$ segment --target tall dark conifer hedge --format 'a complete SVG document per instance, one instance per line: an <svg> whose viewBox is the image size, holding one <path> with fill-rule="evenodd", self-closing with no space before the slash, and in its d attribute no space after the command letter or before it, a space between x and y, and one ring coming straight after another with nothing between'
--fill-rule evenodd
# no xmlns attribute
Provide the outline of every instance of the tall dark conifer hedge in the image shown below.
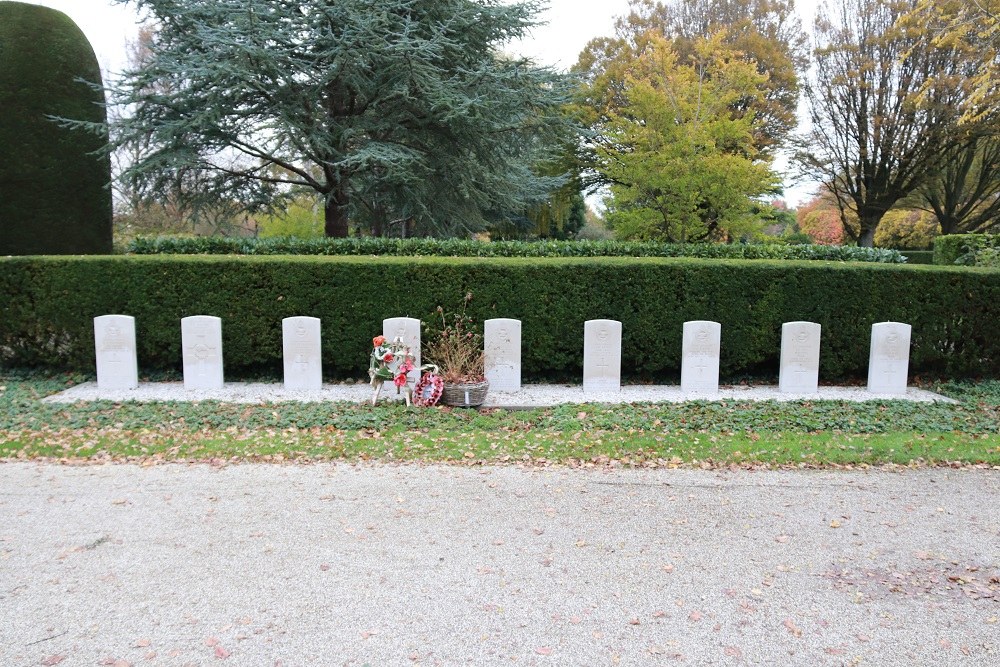
<svg viewBox="0 0 1000 667"><path fill-rule="evenodd" d="M60 127L51 117L58 117L103 123L105 119L104 94L83 82L101 83L101 72L93 49L80 28L65 14L49 8L18 2L0 2L0 255L47 254L110 254L112 245L112 204L110 188L110 159L105 155L94 154L106 144L105 136Z"/></svg>

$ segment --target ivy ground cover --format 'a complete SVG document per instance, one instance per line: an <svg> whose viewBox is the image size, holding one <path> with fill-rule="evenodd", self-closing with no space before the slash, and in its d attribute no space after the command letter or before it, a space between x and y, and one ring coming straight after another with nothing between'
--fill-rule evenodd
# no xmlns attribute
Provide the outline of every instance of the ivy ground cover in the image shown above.
<svg viewBox="0 0 1000 667"><path fill-rule="evenodd" d="M75 375L45 375L9 372L0 376L0 460L44 459L71 462L131 461L147 464L169 461L241 462L246 461L348 461L556 464L575 466L767 466L966 465L1000 466L1000 380L975 383L939 383L926 387L960 401L956 404L918 404L891 400L860 403L830 401L782 403L725 401L678 404L603 405L585 404L524 411L407 408L336 403L244 405L209 402L44 404L41 399L85 378Z"/></svg>

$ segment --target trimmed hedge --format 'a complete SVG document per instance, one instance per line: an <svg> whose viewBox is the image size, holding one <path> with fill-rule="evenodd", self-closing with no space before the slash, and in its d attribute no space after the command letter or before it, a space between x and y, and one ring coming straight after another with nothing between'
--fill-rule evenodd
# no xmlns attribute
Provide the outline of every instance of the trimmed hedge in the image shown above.
<svg viewBox="0 0 1000 667"><path fill-rule="evenodd" d="M499 241L489 242L455 239L442 240L425 238L401 239L366 237L334 239L187 237L140 237L129 243L124 250L132 254L330 255L497 257L686 257L724 259L765 259L851 261L890 263L902 263L906 261L898 250L867 248L848 246L754 244L669 244L650 242L595 241Z"/></svg>
<svg viewBox="0 0 1000 667"><path fill-rule="evenodd" d="M980 250L990 248L1000 249L1000 235L982 234L957 234L941 236L934 240L933 263L937 265L970 265L974 263L976 253Z"/></svg>
<svg viewBox="0 0 1000 667"><path fill-rule="evenodd" d="M108 136L59 126L51 116L98 123L105 123L104 92L85 83L102 84L100 68L90 43L77 25L66 14L49 8L17 2L0 2L0 255L112 253L112 206L110 157L102 152Z"/></svg>
<svg viewBox="0 0 1000 667"><path fill-rule="evenodd" d="M926 265L933 264L933 251L927 250L901 250L900 252L905 258L907 264L922 264Z"/></svg>
<svg viewBox="0 0 1000 667"><path fill-rule="evenodd" d="M140 367L145 370L180 369L180 318L193 314L222 317L226 373L232 377L264 371L281 377L281 318L308 314L322 319L324 368L328 378L363 378L372 336L380 333L383 318L408 315L430 322L438 304L453 310L468 290L475 295L468 312L476 318L513 317L523 321L523 366L526 379L579 379L582 369L583 323L590 319L609 318L623 321L623 373L626 378L673 382L679 375L683 321L704 319L722 322L722 374L777 373L782 322L803 320L822 324L821 381L866 376L871 324L892 319L913 324L911 373L1000 377L1000 271L902 265L676 259L489 259L443 258L112 256L104 257L0 257L0 361L10 365L32 365L88 371L94 369L93 316L124 313L136 317Z"/></svg>

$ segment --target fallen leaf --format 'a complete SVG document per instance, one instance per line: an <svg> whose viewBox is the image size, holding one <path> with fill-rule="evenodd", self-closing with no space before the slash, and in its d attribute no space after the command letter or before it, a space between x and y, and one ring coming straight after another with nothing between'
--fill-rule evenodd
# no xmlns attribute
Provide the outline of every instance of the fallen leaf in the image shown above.
<svg viewBox="0 0 1000 667"><path fill-rule="evenodd" d="M857 634L856 637L858 641L866 643L870 641L870 637L868 635L862 634Z"/></svg>
<svg viewBox="0 0 1000 667"><path fill-rule="evenodd" d="M54 654L54 655L49 656L41 661L41 665L49 667L59 664L65 660L65 656L63 655Z"/></svg>
<svg viewBox="0 0 1000 667"><path fill-rule="evenodd" d="M119 506L127 504L127 499L116 499L112 501L113 506L114 505L118 505Z"/></svg>
<svg viewBox="0 0 1000 667"><path fill-rule="evenodd" d="M846 652L842 649L832 647L828 647L824 649L826 654L831 655L842 655Z"/></svg>
<svg viewBox="0 0 1000 667"><path fill-rule="evenodd" d="M319 566L321 571L329 571L330 569L330 565L324 563Z"/></svg>
<svg viewBox="0 0 1000 667"><path fill-rule="evenodd" d="M788 542L790 538L790 536L786 535L779 535L774 538L775 542L781 543L783 544Z"/></svg>
<svg viewBox="0 0 1000 667"><path fill-rule="evenodd" d="M699 611L692 611L689 615L688 620L692 622L696 622L702 620L703 614Z"/></svg>
<svg viewBox="0 0 1000 667"><path fill-rule="evenodd" d="M668 563L668 564L663 565L661 569L666 573L670 573L674 572L675 568L676 567L672 564Z"/></svg>
<svg viewBox="0 0 1000 667"><path fill-rule="evenodd" d="M578 616L571 616L569 620L571 624L575 625L581 623L582 619Z"/></svg>
<svg viewBox="0 0 1000 667"><path fill-rule="evenodd" d="M377 634L377 632L375 631L365 631L361 632L361 639L366 640L373 636Z"/></svg>
<svg viewBox="0 0 1000 667"><path fill-rule="evenodd" d="M925 551L918 551L914 554L917 559L922 560L931 560L933 557L929 552Z"/></svg>
<svg viewBox="0 0 1000 667"><path fill-rule="evenodd" d="M148 638L144 638L139 640L132 646L135 648L143 648L151 646L151 642Z"/></svg>
<svg viewBox="0 0 1000 667"><path fill-rule="evenodd" d="M939 639L939 644L942 648L947 650L952 648L952 643L950 640L946 639L941 639L940 641Z"/></svg>
<svg viewBox="0 0 1000 667"><path fill-rule="evenodd" d="M215 657L218 659L226 659L230 656L230 652L225 649L221 646L216 646L214 652Z"/></svg>
<svg viewBox="0 0 1000 667"><path fill-rule="evenodd" d="M633 618L629 620L629 624L635 626L640 625L640 622L639 618Z"/></svg>
<svg viewBox="0 0 1000 667"><path fill-rule="evenodd" d="M575 544L575 546L580 547L584 547L588 546L586 541L581 539L582 540L578 540Z"/></svg>
<svg viewBox="0 0 1000 667"><path fill-rule="evenodd" d="M551 655L552 651L551 647L539 647L534 650L537 654L546 656Z"/></svg>
<svg viewBox="0 0 1000 667"><path fill-rule="evenodd" d="M665 612L661 610L658 610L653 612L652 617L655 618L662 618L666 616Z"/></svg>
<svg viewBox="0 0 1000 667"><path fill-rule="evenodd" d="M802 637L802 630L796 625L792 619L786 619L783 623L784 626L788 631L790 633L797 637Z"/></svg>
<svg viewBox="0 0 1000 667"><path fill-rule="evenodd" d="M834 519L829 524L831 528L837 528L841 527L841 522L835 519Z"/></svg>
<svg viewBox="0 0 1000 667"><path fill-rule="evenodd" d="M738 647L732 646L726 646L723 653L727 656L732 657L739 659L742 658L742 651Z"/></svg>
<svg viewBox="0 0 1000 667"><path fill-rule="evenodd" d="M218 639L214 637L209 637L204 640L204 645L209 648L217 646L220 643Z"/></svg>

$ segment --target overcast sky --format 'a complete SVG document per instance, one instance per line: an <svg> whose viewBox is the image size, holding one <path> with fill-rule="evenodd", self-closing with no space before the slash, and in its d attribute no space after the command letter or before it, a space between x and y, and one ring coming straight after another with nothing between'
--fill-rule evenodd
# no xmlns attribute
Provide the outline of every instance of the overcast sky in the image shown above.
<svg viewBox="0 0 1000 667"><path fill-rule="evenodd" d="M548 7L539 18L544 22L533 31L532 38L511 46L511 50L534 59L540 63L566 70L575 63L579 54L591 38L612 34L615 18L627 12L629 0L549 0ZM124 65L126 44L136 33L137 18L131 4L126 5L106 0L26 0L33 3L58 9L71 17L88 37L106 74L118 72ZM796 0L796 5L805 26L809 26L818 0ZM807 197L814 186L800 186L786 190L786 198L795 205Z"/></svg>

